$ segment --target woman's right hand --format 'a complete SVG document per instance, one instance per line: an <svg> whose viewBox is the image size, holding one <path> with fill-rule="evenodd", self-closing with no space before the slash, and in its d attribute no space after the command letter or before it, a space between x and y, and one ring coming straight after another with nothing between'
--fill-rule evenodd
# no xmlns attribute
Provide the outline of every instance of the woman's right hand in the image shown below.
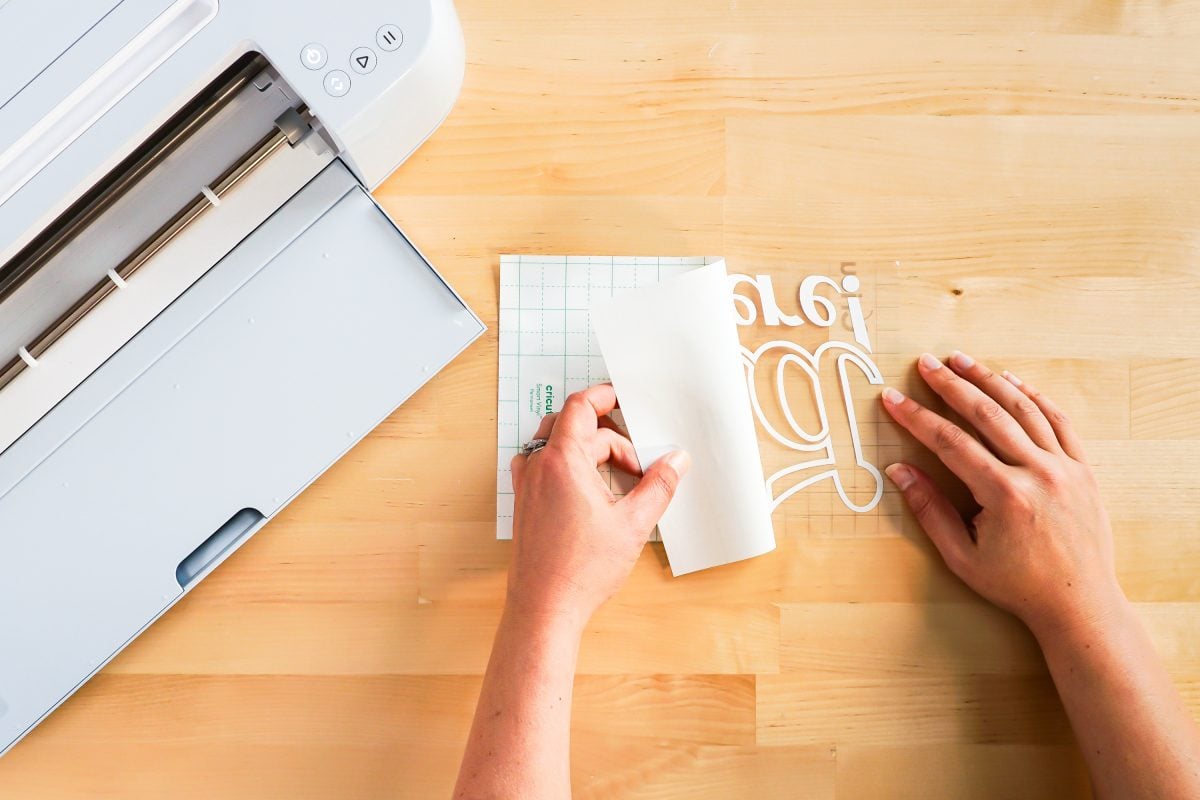
<svg viewBox="0 0 1200 800"><path fill-rule="evenodd" d="M1038 637L1080 624L1095 623L1126 604L1115 574L1111 527L1078 437L1067 417L1046 397L1007 372L1001 375L957 351L946 365L928 353L917 361L921 376L946 403L975 427L983 441L976 440L957 426L892 388L883 392L883 403L890 415L936 455L966 484L982 511L966 521L925 473L910 464L892 464L886 471L952 571L979 594L1022 619Z"/></svg>

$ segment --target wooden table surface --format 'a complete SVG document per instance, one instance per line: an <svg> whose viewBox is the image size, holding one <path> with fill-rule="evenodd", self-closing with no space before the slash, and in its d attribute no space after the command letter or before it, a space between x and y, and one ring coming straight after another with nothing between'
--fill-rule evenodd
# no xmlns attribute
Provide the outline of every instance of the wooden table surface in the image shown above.
<svg viewBox="0 0 1200 800"><path fill-rule="evenodd" d="M1061 400L1084 434L1115 524L1120 575L1192 708L1200 711L1200 63L1200 1L1179 2L766 0L460 0L470 59L462 98L445 126L380 191L383 202L492 329L0 763L0 798L435 798L449 795L500 608L509 546L493 539L499 253L727 255L732 270L769 274L790 293L803 275L860 269L878 364L889 382L914 391L910 356L960 348L1012 369ZM572 734L577 798L1070 798L1089 794L1067 722L1031 637L1012 619L980 602L945 570L890 491L871 514L838 513L820 491L799 494L777 511L778 551L731 567L672 580L659 545L646 550L627 588L593 620L583 644ZM858 386L867 453L881 464L917 448L879 420L873 394Z"/></svg>

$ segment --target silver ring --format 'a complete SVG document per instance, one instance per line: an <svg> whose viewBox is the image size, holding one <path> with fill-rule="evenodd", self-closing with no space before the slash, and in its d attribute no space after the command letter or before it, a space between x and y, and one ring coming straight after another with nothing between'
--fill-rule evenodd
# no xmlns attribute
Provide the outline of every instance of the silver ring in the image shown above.
<svg viewBox="0 0 1200 800"><path fill-rule="evenodd" d="M529 456L545 448L550 440L544 438L538 438L525 443L521 451L522 455Z"/></svg>

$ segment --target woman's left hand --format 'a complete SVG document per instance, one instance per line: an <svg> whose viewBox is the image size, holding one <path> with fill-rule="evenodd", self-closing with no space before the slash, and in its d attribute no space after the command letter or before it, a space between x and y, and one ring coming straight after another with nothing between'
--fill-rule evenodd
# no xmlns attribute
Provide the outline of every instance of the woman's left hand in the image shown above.
<svg viewBox="0 0 1200 800"><path fill-rule="evenodd" d="M618 501L597 469L605 462L636 476L642 473L633 447L608 416L618 406L615 392L611 384L601 384L568 396L562 412L545 416L535 437L549 439L547 446L529 456L517 455L511 462L515 495L514 548L508 583L508 603L511 609L525 615L546 616L581 628L600 605L615 593L626 580L650 532L662 516L690 462L686 453L679 451L668 454L648 468L636 488Z"/></svg>

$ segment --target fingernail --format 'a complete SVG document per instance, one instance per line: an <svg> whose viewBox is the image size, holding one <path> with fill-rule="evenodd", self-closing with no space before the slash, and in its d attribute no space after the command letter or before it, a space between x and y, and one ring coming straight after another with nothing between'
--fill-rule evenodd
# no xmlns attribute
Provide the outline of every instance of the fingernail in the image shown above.
<svg viewBox="0 0 1200 800"><path fill-rule="evenodd" d="M971 367L975 364L975 360L969 356L957 350L952 354L951 359L956 367L960 369L967 369Z"/></svg>
<svg viewBox="0 0 1200 800"><path fill-rule="evenodd" d="M678 450L670 453L663 457L664 462L674 470L678 476L683 477L688 471L691 465L691 459L690 454L686 451Z"/></svg>
<svg viewBox="0 0 1200 800"><path fill-rule="evenodd" d="M1005 379L1006 379L1015 386L1019 387L1022 385L1022 381L1015 375L1008 371L1004 371L1002 374Z"/></svg>
<svg viewBox="0 0 1200 800"><path fill-rule="evenodd" d="M923 353L918 360L921 367L927 370L935 370L941 368L943 365L940 360L930 353Z"/></svg>
<svg viewBox="0 0 1200 800"><path fill-rule="evenodd" d="M883 390L882 396L885 402L892 405L897 405L904 401L904 395L897 390L891 387L888 387Z"/></svg>
<svg viewBox="0 0 1200 800"><path fill-rule="evenodd" d="M904 491L911 487L916 480L916 477L912 470L903 464L895 463L885 468L885 472L889 478L895 483L899 490Z"/></svg>

